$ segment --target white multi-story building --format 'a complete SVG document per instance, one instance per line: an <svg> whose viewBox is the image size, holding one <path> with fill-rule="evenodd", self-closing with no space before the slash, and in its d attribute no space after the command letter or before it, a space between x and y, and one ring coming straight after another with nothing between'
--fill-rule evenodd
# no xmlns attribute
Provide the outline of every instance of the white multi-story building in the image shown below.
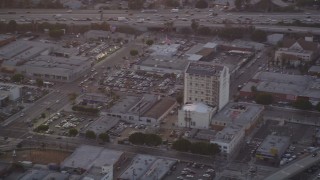
<svg viewBox="0 0 320 180"><path fill-rule="evenodd" d="M190 62L185 72L184 83L184 103L187 104L187 103L202 102L211 106L215 106L219 111L228 103L229 99L229 85L230 77L229 70L226 66L218 65L211 64L202 62Z"/></svg>
<svg viewBox="0 0 320 180"><path fill-rule="evenodd" d="M212 117L216 111L216 108L213 108L202 103L194 103L192 104L184 104L183 108L178 111L178 126L183 127L191 128L204 129L208 129L210 126Z"/></svg>

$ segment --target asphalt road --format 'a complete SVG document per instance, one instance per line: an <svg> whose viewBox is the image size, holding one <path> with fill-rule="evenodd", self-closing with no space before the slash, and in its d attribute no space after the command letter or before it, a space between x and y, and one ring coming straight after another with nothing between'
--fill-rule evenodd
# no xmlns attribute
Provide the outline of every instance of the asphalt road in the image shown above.
<svg viewBox="0 0 320 180"><path fill-rule="evenodd" d="M288 23L297 20L307 23L320 23L320 13L305 14L301 13L270 13L266 14L256 13L231 13L220 11L213 11L211 12L207 9L199 12L192 10L182 10L177 13L171 13L170 10L160 10L156 13L142 13L138 11L110 10L104 10L102 20L107 22L110 18L125 17L129 20L127 22L121 22L111 21L108 23L117 25L122 24L128 24L132 26L157 27L162 26L169 20L174 22L174 27L190 27L191 19L198 19L200 24L211 27L224 27L223 21L228 20L231 26L240 27L253 25L258 29L275 32L311 32L315 34L320 34L319 28L282 26L274 25L278 22L283 21ZM15 20L19 23L31 22L32 20L37 21L48 21L54 23L62 21L62 23L72 24L89 24L93 22L101 22L100 13L96 10L75 10L71 13L69 13L65 10L49 10L37 9L25 10L10 9L1 11L4 13L0 13L0 20L3 21ZM213 12L218 13L218 16L209 16ZM58 21L53 15L58 15L60 20ZM141 24L137 22L142 19L145 21ZM17 14L8 14L8 12L14 12ZM91 18L91 21L87 21L86 18ZM43 20L44 18L48 20ZM243 24L238 24L240 22Z"/></svg>

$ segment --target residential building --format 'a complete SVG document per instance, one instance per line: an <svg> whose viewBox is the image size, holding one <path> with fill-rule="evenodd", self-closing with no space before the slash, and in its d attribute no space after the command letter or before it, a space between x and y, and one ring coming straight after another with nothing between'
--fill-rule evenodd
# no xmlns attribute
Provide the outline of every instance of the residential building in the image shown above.
<svg viewBox="0 0 320 180"><path fill-rule="evenodd" d="M273 61L271 62L273 65L280 66L295 66L295 67L301 64L303 65L304 64L309 63L316 58L319 54L320 47L318 43L307 41L303 39L296 40L290 39L286 39L282 42L283 46L276 51L275 52L275 57Z"/></svg>
<svg viewBox="0 0 320 180"><path fill-rule="evenodd" d="M220 110L228 103L229 99L229 85L230 77L228 68L224 66L211 64L203 62L190 62L185 72L184 81L184 104L201 102L216 108Z"/></svg>
<svg viewBox="0 0 320 180"><path fill-rule="evenodd" d="M181 127L191 128L204 129L209 129L212 117L216 111L216 108L211 107L203 103L195 103L191 104L185 104L178 112L178 123L177 125Z"/></svg>

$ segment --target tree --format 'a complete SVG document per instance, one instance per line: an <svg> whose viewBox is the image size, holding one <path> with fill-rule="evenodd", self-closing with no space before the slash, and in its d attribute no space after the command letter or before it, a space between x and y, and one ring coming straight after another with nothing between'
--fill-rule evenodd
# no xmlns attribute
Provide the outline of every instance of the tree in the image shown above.
<svg viewBox="0 0 320 180"><path fill-rule="evenodd" d="M174 24L174 22L172 21L168 21L164 23L165 29L169 32L171 32L173 28Z"/></svg>
<svg viewBox="0 0 320 180"><path fill-rule="evenodd" d="M178 151L182 151L185 152L189 151L189 150L191 146L191 142L185 139L182 138L178 140L173 143L172 148Z"/></svg>
<svg viewBox="0 0 320 180"><path fill-rule="evenodd" d="M99 134L99 139L100 139L104 142L109 142L110 140L110 138L108 134L106 133L103 133Z"/></svg>
<svg viewBox="0 0 320 180"><path fill-rule="evenodd" d="M320 102L318 103L317 104L315 107L316 110L320 112Z"/></svg>
<svg viewBox="0 0 320 180"><path fill-rule="evenodd" d="M150 39L149 38L146 42L147 45L150 46L154 44L154 41Z"/></svg>
<svg viewBox="0 0 320 180"><path fill-rule="evenodd" d="M53 38L57 38L57 39L61 37L64 33L65 32L61 29L50 29L49 34L49 36Z"/></svg>
<svg viewBox="0 0 320 180"><path fill-rule="evenodd" d="M38 87L39 87L43 86L43 80L38 78L37 80L36 78L36 83Z"/></svg>
<svg viewBox="0 0 320 180"><path fill-rule="evenodd" d="M202 27L198 28L198 34L200 35L207 36L211 35L211 29L208 27Z"/></svg>
<svg viewBox="0 0 320 180"><path fill-rule="evenodd" d="M187 27L183 27L180 29L180 33L186 35L191 34L191 29Z"/></svg>
<svg viewBox="0 0 320 180"><path fill-rule="evenodd" d="M200 9L204 9L208 7L208 2L205 0L198 0L195 5L195 7Z"/></svg>
<svg viewBox="0 0 320 180"><path fill-rule="evenodd" d="M135 10L140 9L143 7L144 0L128 0L128 8L131 9Z"/></svg>
<svg viewBox="0 0 320 180"><path fill-rule="evenodd" d="M17 24L15 20L10 20L7 25L7 31L10 32L15 32L17 29Z"/></svg>
<svg viewBox="0 0 320 180"><path fill-rule="evenodd" d="M41 113L41 118L43 118L43 120L46 116L46 114L45 113Z"/></svg>
<svg viewBox="0 0 320 180"><path fill-rule="evenodd" d="M144 139L145 137L143 133L139 132L135 133L134 133L129 136L129 142L133 143L131 144L143 145L145 141Z"/></svg>
<svg viewBox="0 0 320 180"><path fill-rule="evenodd" d="M23 75L19 73L15 74L11 77L11 79L14 83L15 82L20 82L24 79L24 75Z"/></svg>
<svg viewBox="0 0 320 180"><path fill-rule="evenodd" d="M92 139L96 139L96 135L94 131L88 130L87 129L85 136L87 137L85 138Z"/></svg>
<svg viewBox="0 0 320 180"><path fill-rule="evenodd" d="M130 51L130 55L133 56L135 56L139 54L138 51L139 50L133 49Z"/></svg>
<svg viewBox="0 0 320 180"><path fill-rule="evenodd" d="M199 25L198 21L197 21L194 19L192 19L191 23L191 27L194 32L198 32L197 31L199 27Z"/></svg>
<svg viewBox="0 0 320 180"><path fill-rule="evenodd" d="M78 133L78 130L74 128L70 128L72 129L69 129L69 136L75 137Z"/></svg>
<svg viewBox="0 0 320 180"><path fill-rule="evenodd" d="M235 2L235 6L237 9L241 9L241 8L243 1L244 0L235 0L234 4Z"/></svg>
<svg viewBox="0 0 320 180"><path fill-rule="evenodd" d="M44 132L48 130L49 130L49 126L44 124L40 125L34 130L37 132Z"/></svg>
<svg viewBox="0 0 320 180"><path fill-rule="evenodd" d="M309 110L313 108L313 107L310 101L306 99L300 99L302 98L298 99L293 103L293 107L294 107L298 109L305 110Z"/></svg>
<svg viewBox="0 0 320 180"><path fill-rule="evenodd" d="M180 4L178 0L177 0L166 0L165 3L166 6L169 7L175 7L173 8L178 7L180 6Z"/></svg>
<svg viewBox="0 0 320 180"><path fill-rule="evenodd" d="M258 42L265 42L267 39L267 33L264 31L260 30L256 30L252 33L251 38L252 40Z"/></svg>
<svg viewBox="0 0 320 180"><path fill-rule="evenodd" d="M161 144L162 142L162 138L159 136L155 134L145 134L144 140L146 145L151 146L157 146Z"/></svg>
<svg viewBox="0 0 320 180"><path fill-rule="evenodd" d="M273 96L271 94L265 93L258 93L255 95L255 99L256 103L264 105L268 105L272 103L273 101Z"/></svg>
<svg viewBox="0 0 320 180"><path fill-rule="evenodd" d="M74 92L69 94L68 94L70 102L71 101L75 101L78 95L78 94Z"/></svg>

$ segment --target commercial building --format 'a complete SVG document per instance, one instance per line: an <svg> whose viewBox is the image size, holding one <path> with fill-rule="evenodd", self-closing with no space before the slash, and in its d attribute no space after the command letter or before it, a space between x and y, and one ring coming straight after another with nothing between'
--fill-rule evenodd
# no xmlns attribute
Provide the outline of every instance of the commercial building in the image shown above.
<svg viewBox="0 0 320 180"><path fill-rule="evenodd" d="M174 98L168 97L162 98L159 96L148 94L141 96L127 96L121 99L111 108L106 112L102 112L108 116L117 117L121 119L130 123L147 124L159 124L170 112L175 106L176 102Z"/></svg>
<svg viewBox="0 0 320 180"><path fill-rule="evenodd" d="M21 87L17 85L12 84L0 83L0 106L4 106L10 101L14 101L18 100L21 96Z"/></svg>
<svg viewBox="0 0 320 180"><path fill-rule="evenodd" d="M125 158L123 152L106 149L102 147L92 146L87 145L83 145L78 148L68 157L61 163L61 167L66 170L71 169L79 169L86 172L86 176L96 179L112 180L114 179L113 175L114 169L113 167L117 167Z"/></svg>
<svg viewBox="0 0 320 180"><path fill-rule="evenodd" d="M11 42L16 40L15 36L10 35L0 34L0 47L5 45Z"/></svg>
<svg viewBox="0 0 320 180"><path fill-rule="evenodd" d="M91 67L91 63L89 59L81 56L77 56L78 50L75 48L63 48L55 44L42 42L20 40L11 43L1 48L0 49L0 58L4 59L1 69L4 70L15 72L15 71L32 77L41 78L45 80L61 81L66 82L70 82L80 77L83 72L87 70Z"/></svg>
<svg viewBox="0 0 320 180"><path fill-rule="evenodd" d="M184 104L192 103L201 102L209 105L213 107L217 107L217 110L221 110L229 101L229 92L230 80L229 69L224 66L211 64L203 62L190 62L185 72L184 81Z"/></svg>
<svg viewBox="0 0 320 180"><path fill-rule="evenodd" d="M219 130L214 138L209 142L219 144L222 153L229 157L231 157L236 154L239 146L244 139L245 135L248 135L260 120L262 112L265 108L261 105L246 103L230 103L213 117L211 123L214 129Z"/></svg>
<svg viewBox="0 0 320 180"><path fill-rule="evenodd" d="M297 66L301 64L309 63L317 57L318 57L320 48L319 44L314 42L307 41L303 39L296 40L290 39L284 39L282 47L275 51L275 56L274 61L270 62L274 65L279 66L286 66L291 65L296 67Z"/></svg>
<svg viewBox="0 0 320 180"><path fill-rule="evenodd" d="M284 136L268 135L270 136L267 136L258 148L256 152L256 158L259 159L264 160L279 161L281 157L285 152L289 146L290 144L290 137Z"/></svg>
<svg viewBox="0 0 320 180"><path fill-rule="evenodd" d="M308 74L314 76L320 77L320 66L311 66L308 71Z"/></svg>
<svg viewBox="0 0 320 180"><path fill-rule="evenodd" d="M274 100L278 102L293 102L300 98L307 99L314 104L320 103L320 80L314 77L310 76L294 75L277 73L269 72L258 72L240 91L240 96L247 98L252 98L254 94L251 87L256 87L257 91L262 92L268 93L272 95Z"/></svg>
<svg viewBox="0 0 320 180"><path fill-rule="evenodd" d="M93 122L86 128L81 132L84 136L87 130L91 130L92 131L96 133L94 134L98 134L105 133L115 126L119 122L119 118L115 117L105 116L100 116L99 119L98 119Z"/></svg>
<svg viewBox="0 0 320 180"><path fill-rule="evenodd" d="M178 112L178 126L183 127L189 128L206 129L210 128L211 121L212 117L216 111L216 108L211 107L203 103L195 103L191 104L185 104Z"/></svg>
<svg viewBox="0 0 320 180"><path fill-rule="evenodd" d="M137 179L146 180L163 179L168 172L171 168L177 161L178 160L173 159L158 157L147 155L143 155L140 154L136 155L131 164L127 169L118 179L119 180L135 180Z"/></svg>
<svg viewBox="0 0 320 180"><path fill-rule="evenodd" d="M188 62L186 61L178 51L180 44L165 44L161 45L153 45L147 50L151 52L150 56L141 59L138 63L134 65L134 69L139 70L155 72L160 73L169 73L182 74Z"/></svg>

